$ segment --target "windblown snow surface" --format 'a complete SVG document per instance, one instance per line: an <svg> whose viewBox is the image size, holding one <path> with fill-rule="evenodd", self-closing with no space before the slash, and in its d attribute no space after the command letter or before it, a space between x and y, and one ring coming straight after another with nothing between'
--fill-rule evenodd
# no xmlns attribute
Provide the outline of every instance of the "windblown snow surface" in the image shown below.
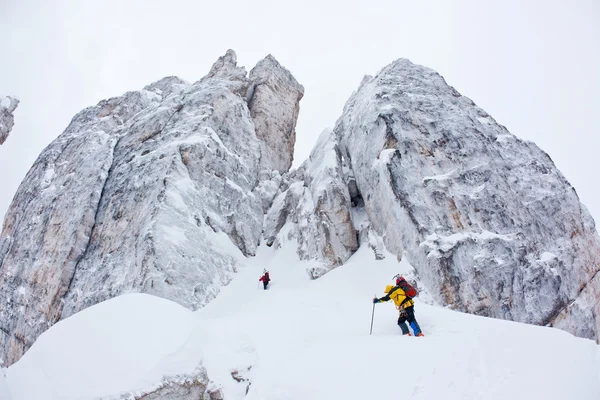
<svg viewBox="0 0 600 400"><path fill-rule="evenodd" d="M205 367L212 386L221 388L225 399L301 400L312 399L385 399L393 393L411 399L600 399L600 346L560 330L464 314L433 305L426 292L416 300L416 315L426 337L402 337L396 324L397 312L391 303L376 304L373 333L369 335L373 295L383 296L382 290L398 272L411 276L413 268L403 260L400 264L389 253L384 260L376 261L371 251L364 246L347 263L317 280L310 280L305 272L312 264L298 261L294 248L272 249L262 246L254 259L240 258L245 265L233 281L205 308L194 313L173 302L143 294L124 295L93 306L58 323L42 335L20 361L0 373L0 399L5 400L40 400L133 399L136 394L152 389L164 377L190 374L200 366ZM271 271L272 285L264 292L257 282L265 266ZM233 369L244 377L238 382L232 378Z"/></svg>

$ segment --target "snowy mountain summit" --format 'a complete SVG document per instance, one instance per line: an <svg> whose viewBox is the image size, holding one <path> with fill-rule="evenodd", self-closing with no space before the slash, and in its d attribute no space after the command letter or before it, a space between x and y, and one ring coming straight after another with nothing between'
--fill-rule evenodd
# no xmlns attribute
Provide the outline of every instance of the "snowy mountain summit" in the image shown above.
<svg viewBox="0 0 600 400"><path fill-rule="evenodd" d="M13 114L19 104L19 100L13 97L7 97L0 96L0 146L4 143L12 129L14 125L14 118Z"/></svg>
<svg viewBox="0 0 600 400"><path fill-rule="evenodd" d="M44 150L21 185L6 216L0 242L0 357L7 366L17 361L41 333L60 320L97 303L130 292L142 292L172 300L193 311L207 305L256 254L260 245L280 251L293 247L298 259L308 261L306 279L319 278L347 261L362 246L373 249L373 269L383 257L406 258L436 302L468 313L561 328L584 338L597 339L600 335L600 240L593 221L574 190L543 151L531 143L520 141L470 100L451 88L438 73L401 59L384 68L374 77L365 77L333 129L323 131L310 157L299 168L291 170L302 86L269 54L247 74L230 49L199 82L190 84L176 77L165 78L137 91L103 101L78 113L64 132Z"/></svg>

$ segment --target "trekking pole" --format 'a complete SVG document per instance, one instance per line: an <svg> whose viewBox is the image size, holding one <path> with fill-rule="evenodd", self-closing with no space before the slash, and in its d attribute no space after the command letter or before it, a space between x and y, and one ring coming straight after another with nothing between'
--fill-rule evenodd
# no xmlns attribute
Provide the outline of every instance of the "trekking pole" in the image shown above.
<svg viewBox="0 0 600 400"><path fill-rule="evenodd" d="M370 335L372 335L372 331L373 325L374 316L375 304L377 303L373 303L372 315L370 331ZM376 296L377 295L374 295L374 299Z"/></svg>

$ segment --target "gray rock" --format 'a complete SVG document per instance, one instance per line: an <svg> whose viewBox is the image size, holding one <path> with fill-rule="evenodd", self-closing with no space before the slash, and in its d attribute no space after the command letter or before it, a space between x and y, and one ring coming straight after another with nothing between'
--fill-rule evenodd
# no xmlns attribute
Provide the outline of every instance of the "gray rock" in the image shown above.
<svg viewBox="0 0 600 400"><path fill-rule="evenodd" d="M261 146L261 167L269 171L276 170L282 174L288 171L292 165L296 135L295 128L299 110L299 103L304 94L304 88L295 79L290 72L281 66L273 56L269 55L261 61L249 72L252 83L248 97L248 102L252 117L256 127L256 133L260 140Z"/></svg>
<svg viewBox="0 0 600 400"><path fill-rule="evenodd" d="M327 129L321 135L308 160L297 170L284 177L287 182L287 189L280 192L265 219L265 238L267 245L280 246L282 242L291 240L297 242L299 259L314 259L325 262L323 266L312 268L308 271L312 278L318 278L335 266L342 265L357 249L359 244L351 213L351 198L343 169L341 154L332 131Z"/></svg>
<svg viewBox="0 0 600 400"><path fill-rule="evenodd" d="M112 163L114 147L117 141L115 132L122 123L149 104L153 97L140 94L129 93L121 97L104 101L79 113L64 133L42 152L20 186L6 215L0 241L0 350L0 359L11 365L33 342L37 336L60 318L64 295L68 291L76 266L86 250L94 223L99 200Z"/></svg>
<svg viewBox="0 0 600 400"><path fill-rule="evenodd" d="M549 156L532 143L519 140L470 100L448 85L440 75L431 70L401 59L386 67L374 78L366 77L348 102L335 128L344 156L350 163L372 227L382 237L388 250L399 256L405 251L429 290L437 295L437 300L459 310L487 316L543 325L557 325L583 337L598 338L600 327L600 280L596 278L600 262L600 241L591 216L580 202L574 189L556 168Z"/></svg>
<svg viewBox="0 0 600 400"><path fill-rule="evenodd" d="M139 91L104 101L79 113L63 134L44 150L22 183L7 214L0 241L0 358L7 365L14 363L42 332L57 321L89 306L127 292L145 292L173 300L191 309L202 307L228 283L238 268L234 250L236 246L246 257L254 255L261 236L263 221L263 199L253 193L259 185L261 166L261 145L247 101L247 91L251 84L243 68L237 67L234 51L228 51L199 82L190 85L176 77L165 78ZM288 118L299 105L287 103L278 110L289 110L282 114L259 115L266 126L295 125ZM269 80L287 82L289 73L269 58ZM258 96L261 104L288 95L276 93L279 87L272 86L269 97ZM284 118L286 123L267 120L271 118Z"/></svg>
<svg viewBox="0 0 600 400"><path fill-rule="evenodd" d="M221 56L213 65L207 76L201 79L201 81L212 80L220 80L222 84L226 85L230 91L247 99L249 90L251 85L251 82L244 67L237 67L237 55L233 50L229 49L224 56Z"/></svg>
<svg viewBox="0 0 600 400"><path fill-rule="evenodd" d="M181 375L170 377L165 377L155 388L138 391L102 399L100 400L200 400L204 399L211 400L219 400L219 391L209 391L210 381L208 378L205 368L199 366L194 373L186 375ZM224 399L221 395L220 400Z"/></svg>
<svg viewBox="0 0 600 400"><path fill-rule="evenodd" d="M14 118L13 114L19 104L19 100L13 97L4 97L0 96L0 146L4 143L12 129L14 125Z"/></svg>

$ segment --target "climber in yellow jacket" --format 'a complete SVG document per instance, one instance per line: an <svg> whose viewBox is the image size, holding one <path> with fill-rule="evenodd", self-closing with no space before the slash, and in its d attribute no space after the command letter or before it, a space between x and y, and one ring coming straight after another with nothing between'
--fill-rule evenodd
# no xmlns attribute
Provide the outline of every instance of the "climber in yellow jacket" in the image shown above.
<svg viewBox="0 0 600 400"><path fill-rule="evenodd" d="M400 313L398 320L398 324L402 331L403 335L411 335L408 327L405 322L408 321L416 336L424 336L414 316L414 301L410 295L413 291L416 296L416 290L406 282L406 281L402 276L396 275L396 286L391 285L387 285L384 292L386 296L379 298L375 297L372 302L375 303L386 302L392 299Z"/></svg>

